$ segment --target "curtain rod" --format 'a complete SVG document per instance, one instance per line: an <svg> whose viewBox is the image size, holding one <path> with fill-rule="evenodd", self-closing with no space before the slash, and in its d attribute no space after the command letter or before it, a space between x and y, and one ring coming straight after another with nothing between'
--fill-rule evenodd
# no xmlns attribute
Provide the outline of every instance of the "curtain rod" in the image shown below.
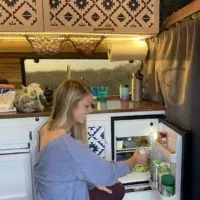
<svg viewBox="0 0 200 200"><path fill-rule="evenodd" d="M153 36L149 38L146 39L146 41L150 40L153 41L159 36L163 33L167 31L176 27L178 27L176 26L182 24L186 23L191 20L200 19L200 11L198 12L193 14L185 18L180 21L177 21L179 22L173 24L167 28L166 28L162 30L161 31L160 33L155 36Z"/></svg>

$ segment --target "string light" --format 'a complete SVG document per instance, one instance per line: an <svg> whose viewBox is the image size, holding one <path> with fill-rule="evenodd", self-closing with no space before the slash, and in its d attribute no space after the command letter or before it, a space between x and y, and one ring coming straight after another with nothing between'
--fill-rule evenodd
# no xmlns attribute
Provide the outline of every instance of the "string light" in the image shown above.
<svg viewBox="0 0 200 200"><path fill-rule="evenodd" d="M26 40L26 37L30 35L36 37L38 36L39 38L41 37L45 37L52 38L59 37L64 36L62 37L67 37L68 35L76 37L79 36L80 41L81 39L81 37L91 37L91 39L97 38L95 37L97 36L103 36L105 37L104 41L110 41L115 40L113 41L120 40L133 40L137 41L138 40L142 40L151 37L151 35L134 35L126 34L128 35L122 34L111 34L95 33L75 33L57 32L13 32L3 32L1 33L0 34L0 40Z"/></svg>

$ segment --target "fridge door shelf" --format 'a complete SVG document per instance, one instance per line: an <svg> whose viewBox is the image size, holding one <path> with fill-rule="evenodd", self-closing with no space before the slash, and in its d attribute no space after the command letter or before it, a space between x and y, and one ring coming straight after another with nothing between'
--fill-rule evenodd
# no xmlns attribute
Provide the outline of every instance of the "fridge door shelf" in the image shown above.
<svg viewBox="0 0 200 200"><path fill-rule="evenodd" d="M162 195L157 191L156 191L158 196L160 200L176 200L176 195L169 197L167 197Z"/></svg>
<svg viewBox="0 0 200 200"><path fill-rule="evenodd" d="M134 192L126 193L124 199L125 200L141 199L156 200L176 200L176 196L169 197L165 197L160 194L159 192L151 190L147 190L147 191Z"/></svg>
<svg viewBox="0 0 200 200"><path fill-rule="evenodd" d="M159 200L176 200L176 195L169 197L163 196L157 189L157 187L155 183L150 180L149 179L149 184L153 192L154 191L155 192Z"/></svg>
<svg viewBox="0 0 200 200"><path fill-rule="evenodd" d="M135 200L139 199L138 200L142 199L155 200L160 200L158 196L155 191L149 190L145 191L134 192L126 193L124 198L122 199L125 200L133 200L137 199Z"/></svg>
<svg viewBox="0 0 200 200"><path fill-rule="evenodd" d="M172 163L176 163L177 154L175 153L168 152L170 151L163 145L157 142L156 143L156 150L161 153L162 153L162 154L166 159L167 157L168 162Z"/></svg>

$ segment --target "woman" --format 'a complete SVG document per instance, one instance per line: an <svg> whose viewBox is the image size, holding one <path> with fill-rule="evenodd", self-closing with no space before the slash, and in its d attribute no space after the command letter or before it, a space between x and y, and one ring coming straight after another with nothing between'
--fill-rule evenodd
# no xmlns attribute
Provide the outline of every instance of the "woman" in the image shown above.
<svg viewBox="0 0 200 200"><path fill-rule="evenodd" d="M86 144L87 142L87 137L85 129L85 120L87 115L91 110L91 105L92 97L89 91L82 85L78 82L73 80L67 80L60 85L57 90L54 101L52 114L48 122L42 127L40 135L40 150L38 160L35 166L35 183L38 200L81 200L96 199L102 195L103 198L118 200L122 199L124 194L123 187L121 184L117 183L118 178L127 174L137 161L142 162L146 162L146 155L141 155L135 152L134 156L127 160L122 162L110 162L102 159L91 152ZM121 195L114 192L119 190L123 193ZM106 188L107 185L110 188Z"/></svg>

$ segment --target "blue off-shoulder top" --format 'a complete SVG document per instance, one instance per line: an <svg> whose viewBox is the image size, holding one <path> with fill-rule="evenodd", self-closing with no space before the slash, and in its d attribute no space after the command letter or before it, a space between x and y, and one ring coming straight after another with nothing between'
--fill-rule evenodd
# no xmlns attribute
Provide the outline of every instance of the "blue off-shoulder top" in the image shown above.
<svg viewBox="0 0 200 200"><path fill-rule="evenodd" d="M129 171L129 166L122 162L117 162L107 161L101 158L91 151L88 146L75 139L69 134L64 134L54 140L41 150L34 168L34 173L35 185L37 196L37 200L88 200L89 196L88 189L89 185L98 186L98 185L105 186L110 186L116 183L118 178L126 175Z"/></svg>

